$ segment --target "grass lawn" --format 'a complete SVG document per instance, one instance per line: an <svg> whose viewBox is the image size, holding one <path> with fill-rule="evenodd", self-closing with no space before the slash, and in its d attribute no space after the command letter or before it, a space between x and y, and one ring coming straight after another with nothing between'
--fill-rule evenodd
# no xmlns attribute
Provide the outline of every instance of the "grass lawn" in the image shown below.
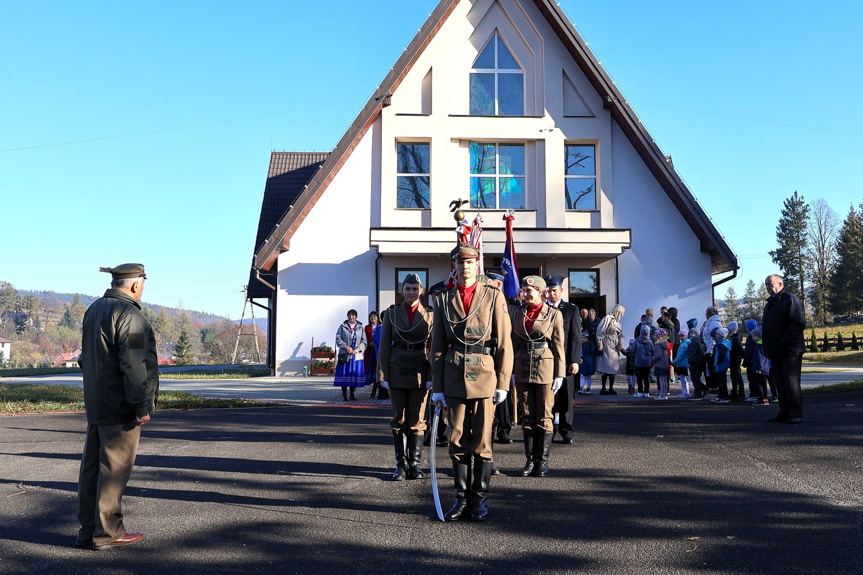
<svg viewBox="0 0 863 575"><path fill-rule="evenodd" d="M78 387L58 385L0 384L0 413L12 414L84 411L83 389ZM158 409L178 409L182 410L208 408L263 407L271 406L274 404L251 401L243 399L221 399L205 398L181 392L163 391L159 395Z"/></svg>
<svg viewBox="0 0 863 575"><path fill-rule="evenodd" d="M849 382L817 387L805 390L803 390L803 394L819 394L834 393L854 391L863 391L863 379Z"/></svg>

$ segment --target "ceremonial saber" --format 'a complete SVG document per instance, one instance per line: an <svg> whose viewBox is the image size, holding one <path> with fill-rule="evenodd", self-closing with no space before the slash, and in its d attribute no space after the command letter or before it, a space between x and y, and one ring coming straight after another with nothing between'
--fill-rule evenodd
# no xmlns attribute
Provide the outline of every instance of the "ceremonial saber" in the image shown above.
<svg viewBox="0 0 863 575"><path fill-rule="evenodd" d="M438 518L442 521L445 521L440 501L437 481L436 464L436 454L437 432L442 406L441 402L436 402L431 426L430 459L431 480L434 503Z"/></svg>

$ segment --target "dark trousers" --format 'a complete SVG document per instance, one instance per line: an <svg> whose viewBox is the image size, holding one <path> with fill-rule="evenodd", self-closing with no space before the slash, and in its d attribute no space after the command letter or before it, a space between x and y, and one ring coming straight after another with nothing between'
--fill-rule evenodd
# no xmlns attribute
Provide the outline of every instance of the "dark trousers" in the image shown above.
<svg viewBox="0 0 863 575"><path fill-rule="evenodd" d="M750 395L752 397L760 397L759 393L760 393L758 385L760 384L757 380L757 375L751 367L746 367L746 373Z"/></svg>
<svg viewBox="0 0 863 575"><path fill-rule="evenodd" d="M729 371L732 387L732 393L739 397L743 397L745 396L743 379L741 371L741 366L738 360L731 362Z"/></svg>
<svg viewBox="0 0 863 575"><path fill-rule="evenodd" d="M495 433L499 433L503 431L509 434L512 430L514 406L513 405L513 394L509 392L505 401L495 406L493 427Z"/></svg>
<svg viewBox="0 0 863 575"><path fill-rule="evenodd" d="M796 418L803 417L803 411L801 385L802 353L788 356L771 357L771 373L774 378L778 392L781 417Z"/></svg>
<svg viewBox="0 0 863 575"><path fill-rule="evenodd" d="M703 383L702 384L703 365L698 365L690 363L688 367L689 371L690 381L692 382L696 396L704 396L705 387Z"/></svg>
<svg viewBox="0 0 863 575"><path fill-rule="evenodd" d="M649 393L650 381L649 383L650 368L649 366L643 367L638 367L638 365L635 369L636 373L636 377L638 388L638 393Z"/></svg>
<svg viewBox="0 0 863 575"><path fill-rule="evenodd" d="M553 410L553 414L558 414L558 430L562 436L574 434L573 421L573 409L572 400L575 389L577 375L570 374L564 377L564 381L561 388L555 395Z"/></svg>
<svg viewBox="0 0 863 575"><path fill-rule="evenodd" d="M77 536L77 543L85 544L91 541L98 545L112 542L126 534L121 507L121 498L132 471L137 451L141 428L130 422L122 425L99 426L88 424L79 475L78 492L78 520L81 526Z"/></svg>
<svg viewBox="0 0 863 575"><path fill-rule="evenodd" d="M727 399L729 394L728 387L727 372L715 372L711 378L712 380L712 385L714 388L718 388L718 397L723 399Z"/></svg>
<svg viewBox="0 0 863 575"><path fill-rule="evenodd" d="M754 370L748 369L747 372L747 376L749 380L751 388L754 387L756 391L751 392L752 396L762 399L768 399L767 382L767 377L762 374L755 373Z"/></svg>

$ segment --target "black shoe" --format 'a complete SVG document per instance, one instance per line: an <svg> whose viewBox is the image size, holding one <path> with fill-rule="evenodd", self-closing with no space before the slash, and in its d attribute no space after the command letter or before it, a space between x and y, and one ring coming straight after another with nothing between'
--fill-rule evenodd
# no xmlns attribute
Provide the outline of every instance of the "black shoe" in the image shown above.
<svg viewBox="0 0 863 575"><path fill-rule="evenodd" d="M611 389L609 389L607 395L617 395L617 392L615 390Z"/></svg>
<svg viewBox="0 0 863 575"><path fill-rule="evenodd" d="M610 393L604 389L603 388L600 392L600 395L607 395Z"/></svg>
<svg viewBox="0 0 863 575"><path fill-rule="evenodd" d="M794 417L792 418L788 418L785 422L788 424L802 424L804 420L803 417Z"/></svg>
<svg viewBox="0 0 863 575"><path fill-rule="evenodd" d="M492 464L491 473L493 475L500 475L502 474L499 468L496 467L496 465Z"/></svg>
<svg viewBox="0 0 863 575"><path fill-rule="evenodd" d="M788 419L788 417L784 415L778 415L774 417L767 420L767 422L772 422L770 423L779 422L786 422Z"/></svg>
<svg viewBox="0 0 863 575"><path fill-rule="evenodd" d="M513 440L511 439L506 431L499 431L497 435L498 441L499 443L504 444L509 444L513 443Z"/></svg>
<svg viewBox="0 0 863 575"><path fill-rule="evenodd" d="M570 434L563 434L562 437L562 443L565 444L574 444L575 442L574 437Z"/></svg>

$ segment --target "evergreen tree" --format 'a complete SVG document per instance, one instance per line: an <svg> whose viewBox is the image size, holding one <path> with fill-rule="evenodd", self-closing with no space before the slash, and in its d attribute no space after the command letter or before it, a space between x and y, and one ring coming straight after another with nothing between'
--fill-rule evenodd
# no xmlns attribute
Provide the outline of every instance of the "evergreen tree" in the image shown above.
<svg viewBox="0 0 863 575"><path fill-rule="evenodd" d="M827 352L831 351L827 333L825 330L823 337L823 341L821 346L822 350L823 351Z"/></svg>
<svg viewBox="0 0 863 575"><path fill-rule="evenodd" d="M813 328L811 332L809 347L809 351L813 353L819 353L819 348L814 328Z"/></svg>
<svg viewBox="0 0 863 575"><path fill-rule="evenodd" d="M859 351L859 346L858 341L854 332L852 332L851 346L851 350L855 351Z"/></svg>
<svg viewBox="0 0 863 575"><path fill-rule="evenodd" d="M836 314L849 314L863 309L863 221L860 213L852 205L839 233L836 245L836 264L830 280L830 288L833 295L831 303L831 310Z"/></svg>
<svg viewBox="0 0 863 575"><path fill-rule="evenodd" d="M723 303L726 316L725 319L725 323L732 321L736 321L740 323L742 318L741 311L741 307L737 293L733 286L729 286Z"/></svg>
<svg viewBox="0 0 863 575"><path fill-rule="evenodd" d="M808 242L809 206L804 202L804 198L795 191L791 198L785 199L781 217L776 228L776 235L778 248L769 252L773 262L778 265L782 273L786 289L792 293L798 295L805 305L806 297L804 279L808 269Z"/></svg>
<svg viewBox="0 0 863 575"><path fill-rule="evenodd" d="M176 365L188 365L192 363L192 343L186 330L182 328L178 340L174 347L174 357Z"/></svg>
<svg viewBox="0 0 863 575"><path fill-rule="evenodd" d="M837 339L836 350L839 351L844 351L845 347L842 335L843 334L839 333L837 335Z"/></svg>
<svg viewBox="0 0 863 575"><path fill-rule="evenodd" d="M65 327L71 330L76 330L76 324L72 313L71 308L67 307L59 323L60 326Z"/></svg>
<svg viewBox="0 0 863 575"><path fill-rule="evenodd" d="M758 299L758 298L754 281L750 279L747 284L743 295L742 314L744 320L751 318L756 319L760 318L763 302Z"/></svg>

